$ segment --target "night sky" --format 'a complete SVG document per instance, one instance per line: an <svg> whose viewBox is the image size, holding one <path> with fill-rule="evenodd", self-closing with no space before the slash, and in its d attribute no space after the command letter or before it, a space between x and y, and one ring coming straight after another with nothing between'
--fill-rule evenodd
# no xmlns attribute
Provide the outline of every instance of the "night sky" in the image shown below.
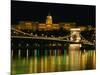
<svg viewBox="0 0 100 75"><path fill-rule="evenodd" d="M36 21L44 23L46 19L46 17L48 14L49 13L51 14L53 18L53 22L55 23L68 22L75 22L79 25L91 25L95 26L95 18L96 20L95 14L96 16L95 11L96 7L92 5L93 6L85 5L78 5L64 4L50 3L34 2L17 1L11 1L11 24L16 24L20 21L27 21L25 20L36 22Z"/></svg>

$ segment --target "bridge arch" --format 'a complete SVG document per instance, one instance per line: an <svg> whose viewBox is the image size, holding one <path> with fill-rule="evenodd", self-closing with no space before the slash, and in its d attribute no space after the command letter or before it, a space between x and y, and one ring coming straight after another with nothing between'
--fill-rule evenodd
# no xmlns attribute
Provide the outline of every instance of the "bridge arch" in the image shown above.
<svg viewBox="0 0 100 75"><path fill-rule="evenodd" d="M70 31L70 41L79 42L80 42L81 38L80 35L81 29L79 28L71 28Z"/></svg>

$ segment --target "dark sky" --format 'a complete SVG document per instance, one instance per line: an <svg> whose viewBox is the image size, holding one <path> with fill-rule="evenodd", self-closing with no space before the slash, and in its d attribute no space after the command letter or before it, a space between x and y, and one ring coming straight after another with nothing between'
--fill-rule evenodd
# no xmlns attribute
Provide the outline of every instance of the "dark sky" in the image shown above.
<svg viewBox="0 0 100 75"><path fill-rule="evenodd" d="M96 16L95 11L96 7L92 5L93 6L85 5L79 5L63 4L49 3L33 2L17 1L11 1L11 23L14 24L18 23L19 21L28 20L32 21L45 22L46 16L49 14L47 13L51 13L52 17L53 17L53 21L54 23L65 22L75 22L80 25L80 24L87 25L95 25L95 14Z"/></svg>

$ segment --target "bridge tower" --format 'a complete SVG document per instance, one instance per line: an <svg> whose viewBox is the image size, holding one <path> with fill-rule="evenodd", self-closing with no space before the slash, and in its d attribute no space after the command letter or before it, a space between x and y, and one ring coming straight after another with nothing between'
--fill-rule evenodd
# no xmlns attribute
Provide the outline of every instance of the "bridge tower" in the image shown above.
<svg viewBox="0 0 100 75"><path fill-rule="evenodd" d="M70 41L79 42L80 42L81 38L80 35L81 29L79 28L71 28L70 31Z"/></svg>

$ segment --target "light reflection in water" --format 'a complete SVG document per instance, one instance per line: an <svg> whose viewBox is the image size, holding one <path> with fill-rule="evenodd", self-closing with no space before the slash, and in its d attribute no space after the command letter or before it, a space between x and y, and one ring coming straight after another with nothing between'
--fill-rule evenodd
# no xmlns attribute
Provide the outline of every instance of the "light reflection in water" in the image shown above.
<svg viewBox="0 0 100 75"><path fill-rule="evenodd" d="M79 66L80 62L79 64L80 58L79 60L80 54L80 50L79 52L80 45L78 44L70 44L69 49L70 50L69 53L69 58L70 62L69 60L70 64L70 70L75 70L79 69Z"/></svg>
<svg viewBox="0 0 100 75"><path fill-rule="evenodd" d="M32 73L33 71L33 59L30 59L29 69L29 73Z"/></svg>
<svg viewBox="0 0 100 75"><path fill-rule="evenodd" d="M55 71L55 57L54 56L50 56L51 60L50 58L51 70L51 71Z"/></svg>
<svg viewBox="0 0 100 75"><path fill-rule="evenodd" d="M44 56L39 56L40 54L40 50L38 49L33 50L32 54L33 54L30 58L28 55L30 54L26 54L27 57L21 58L21 51L20 49L19 54L20 58L14 58L12 61L12 74L19 73L30 73L45 72L63 71L81 70L94 69L96 68L96 54L95 50L85 50L81 51L80 49L80 45L75 45L77 44L73 45L72 44L68 47L70 48L64 49L55 49L45 50L44 52ZM29 49L27 52L29 53ZM65 52L62 54L60 53ZM49 51L49 56L48 54Z"/></svg>
<svg viewBox="0 0 100 75"><path fill-rule="evenodd" d="M36 74L37 70L37 57L35 55L34 60L34 71Z"/></svg>
<svg viewBox="0 0 100 75"><path fill-rule="evenodd" d="M11 50L11 56L13 56L13 50Z"/></svg>
<svg viewBox="0 0 100 75"><path fill-rule="evenodd" d="M94 50L93 55L93 68L96 68L96 52Z"/></svg>
<svg viewBox="0 0 100 75"><path fill-rule="evenodd" d="M41 61L41 72L44 72L44 58L42 56Z"/></svg>
<svg viewBox="0 0 100 75"><path fill-rule="evenodd" d="M45 72L47 72L48 64L47 66L48 63L46 55L45 57L45 64L44 62L45 68Z"/></svg>
<svg viewBox="0 0 100 75"><path fill-rule="evenodd" d="M20 58L21 52L20 48L18 51L18 58Z"/></svg>
<svg viewBox="0 0 100 75"><path fill-rule="evenodd" d="M28 53L28 48L27 50L27 55L26 55L28 59L29 54Z"/></svg>
<svg viewBox="0 0 100 75"><path fill-rule="evenodd" d="M85 70L84 69L86 68L85 64L86 66L87 58L87 53L85 51L83 54L82 52L81 63L81 69Z"/></svg>

